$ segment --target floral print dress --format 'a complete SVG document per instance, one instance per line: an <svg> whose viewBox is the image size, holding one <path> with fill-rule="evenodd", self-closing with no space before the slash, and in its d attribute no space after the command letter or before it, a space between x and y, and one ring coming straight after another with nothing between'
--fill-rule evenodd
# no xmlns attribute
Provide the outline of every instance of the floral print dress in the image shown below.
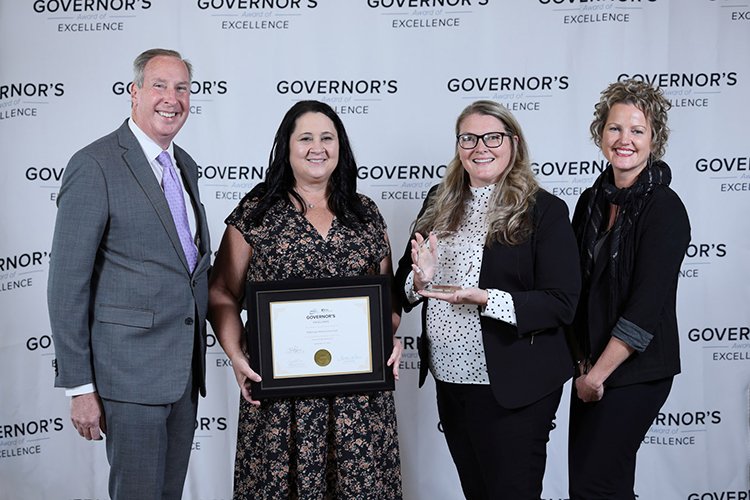
<svg viewBox="0 0 750 500"><path fill-rule="evenodd" d="M234 478L234 499L317 499L397 500L402 498L399 451L394 400L391 391L336 396L292 398L265 400L258 408L240 398L237 447ZM253 250L247 273L247 280L257 281L305 278L346 277L379 273L380 262L391 252L385 240L386 225L373 201L360 194L370 221L364 227L347 228L335 218L325 239L294 207L286 203L278 203L267 212L262 223L256 227L249 224L249 216L258 202L247 195L225 221L241 232Z"/></svg>

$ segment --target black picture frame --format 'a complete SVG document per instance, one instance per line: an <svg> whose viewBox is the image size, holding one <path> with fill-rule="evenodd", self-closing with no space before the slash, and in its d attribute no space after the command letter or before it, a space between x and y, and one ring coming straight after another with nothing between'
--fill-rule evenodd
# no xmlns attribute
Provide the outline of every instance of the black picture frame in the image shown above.
<svg viewBox="0 0 750 500"><path fill-rule="evenodd" d="M245 300L248 314L245 329L246 344L251 367L262 377L262 382L251 382L252 398L258 400L272 398L313 396L395 390L395 385L392 367L385 366L393 348L392 315L390 285L390 278L385 275L367 275L369 276L256 282L247 282ZM369 306L371 373L328 374L317 376L287 377L279 378L274 375L274 356L271 334L271 304L288 301L322 300L367 297Z"/></svg>

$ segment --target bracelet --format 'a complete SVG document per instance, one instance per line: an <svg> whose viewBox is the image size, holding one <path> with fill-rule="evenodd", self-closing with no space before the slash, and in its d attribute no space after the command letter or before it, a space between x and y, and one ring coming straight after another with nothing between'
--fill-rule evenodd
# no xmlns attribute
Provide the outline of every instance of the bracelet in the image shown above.
<svg viewBox="0 0 750 500"><path fill-rule="evenodd" d="M423 287L421 288L420 289L424 290L432 284L432 282L431 280L423 283ZM417 290L419 290L416 287L416 281L414 281L415 292Z"/></svg>

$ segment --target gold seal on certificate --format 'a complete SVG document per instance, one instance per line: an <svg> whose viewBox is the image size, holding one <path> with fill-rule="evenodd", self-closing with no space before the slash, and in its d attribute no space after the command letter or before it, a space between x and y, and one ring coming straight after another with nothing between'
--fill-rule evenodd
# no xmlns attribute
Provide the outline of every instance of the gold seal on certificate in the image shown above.
<svg viewBox="0 0 750 500"><path fill-rule="evenodd" d="M332 358L331 353L325 349L321 349L315 352L314 358L317 365L322 367L326 366L330 363Z"/></svg>

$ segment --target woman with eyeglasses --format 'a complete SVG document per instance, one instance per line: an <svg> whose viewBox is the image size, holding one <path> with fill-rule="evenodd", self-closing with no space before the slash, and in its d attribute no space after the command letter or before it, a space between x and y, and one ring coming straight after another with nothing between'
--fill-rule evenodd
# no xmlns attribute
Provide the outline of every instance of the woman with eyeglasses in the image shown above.
<svg viewBox="0 0 750 500"><path fill-rule="evenodd" d="M540 499L546 460L546 446L565 382L573 376L573 363L562 327L573 320L580 288L578 253L565 202L541 189L531 171L526 141L516 118L497 102L482 100L469 105L457 118L455 156L449 164L443 181L431 190L415 222L412 238L398 266L395 283L405 312L422 303L422 331L420 343L420 386L424 383L428 367L435 380L440 421L466 499Z"/></svg>
<svg viewBox="0 0 750 500"><path fill-rule="evenodd" d="M571 344L579 367L571 402L569 441L569 474L570 498L577 500L604 498L614 500L634 499L636 454L645 435L669 395L674 375L680 372L679 343L676 313L676 298L679 270L690 240L690 225L686 210L678 195L670 188L671 169L662 159L668 138L667 113L671 106L661 90L641 81L626 80L611 84L601 94L590 129L593 140L609 163L607 168L581 196L576 207L573 222L581 253L583 292L572 329Z"/></svg>

